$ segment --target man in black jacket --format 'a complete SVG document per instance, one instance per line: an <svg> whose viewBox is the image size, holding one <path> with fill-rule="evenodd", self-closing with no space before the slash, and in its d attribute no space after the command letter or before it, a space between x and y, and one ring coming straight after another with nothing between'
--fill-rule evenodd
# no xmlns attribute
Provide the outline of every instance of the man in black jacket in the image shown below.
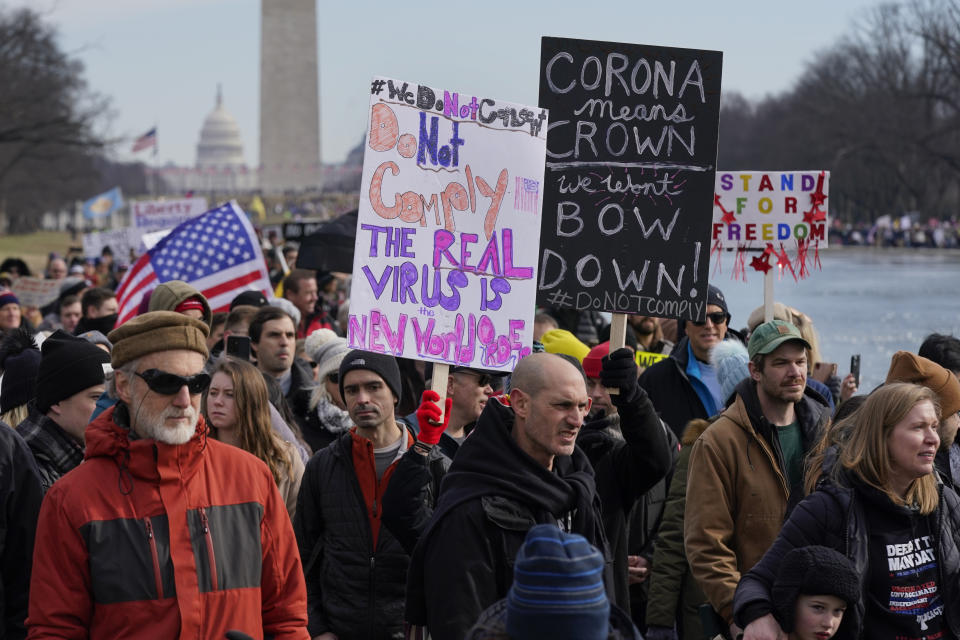
<svg viewBox="0 0 960 640"><path fill-rule="evenodd" d="M461 639L486 607L505 596L513 577L513 561L528 529L538 523L553 523L568 531L579 533L604 552L606 560L605 581L609 595L614 593L612 559L605 535L596 481L591 463L575 443L591 404L581 372L563 358L550 354L532 354L519 363L511 379L510 407L495 399L488 402L473 432L461 446L446 478L437 508L411 559L406 614L409 624L427 627L434 640ZM638 400L635 382L632 393L622 393L624 406ZM608 462L616 467L615 455Z"/></svg>
<svg viewBox="0 0 960 640"><path fill-rule="evenodd" d="M382 498L398 461L414 441L411 433L397 424L393 413L400 393L401 376L396 360L388 355L354 350L345 355L339 369L339 388L355 426L309 460L303 476L294 525L306 580L309 618L308 629L313 639L332 640L338 638L364 640L385 640L402 636L402 615L408 560L408 555L386 527L381 527Z"/></svg>

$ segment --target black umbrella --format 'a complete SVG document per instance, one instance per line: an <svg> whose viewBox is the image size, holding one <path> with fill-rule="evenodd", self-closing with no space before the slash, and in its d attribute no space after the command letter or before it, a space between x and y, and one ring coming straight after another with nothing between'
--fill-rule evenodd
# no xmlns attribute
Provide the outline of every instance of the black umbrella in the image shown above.
<svg viewBox="0 0 960 640"><path fill-rule="evenodd" d="M305 237L301 242L296 263L296 268L352 273L354 252L358 214L358 210L353 210L323 224L313 233Z"/></svg>

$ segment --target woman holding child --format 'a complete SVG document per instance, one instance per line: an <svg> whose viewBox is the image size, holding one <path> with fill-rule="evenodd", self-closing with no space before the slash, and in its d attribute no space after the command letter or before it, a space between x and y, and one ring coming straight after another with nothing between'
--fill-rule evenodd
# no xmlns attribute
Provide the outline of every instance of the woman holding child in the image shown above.
<svg viewBox="0 0 960 640"><path fill-rule="evenodd" d="M874 640L960 639L960 498L950 489L942 487L934 470L934 458L939 446L940 409L934 392L913 384L889 384L872 393L857 412L833 427L831 434L846 434L824 468L816 490L794 509L774 544L757 565L742 578L734 601L735 620L744 630L744 640L775 640L799 637L775 605L773 584L789 551L818 544L838 551L849 560L860 580L859 601L847 610L836 638L867 638ZM832 633L823 632L816 636L824 640Z"/></svg>

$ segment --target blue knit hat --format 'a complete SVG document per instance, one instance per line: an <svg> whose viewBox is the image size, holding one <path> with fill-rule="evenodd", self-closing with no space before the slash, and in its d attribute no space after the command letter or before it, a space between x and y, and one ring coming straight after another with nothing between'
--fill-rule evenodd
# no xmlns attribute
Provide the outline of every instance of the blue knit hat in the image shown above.
<svg viewBox="0 0 960 640"><path fill-rule="evenodd" d="M724 403L730 398L738 384L746 377L750 375L748 366L749 358L747 349L740 341L731 339L722 341L712 348L710 355L710 360L715 369L721 392L721 397Z"/></svg>
<svg viewBox="0 0 960 640"><path fill-rule="evenodd" d="M610 608L603 581L604 561L603 555L580 535L563 533L556 525L542 524L530 529L516 559L513 584L507 594L506 629L511 639L522 640L537 638L550 638L554 640L604 640L608 637Z"/></svg>

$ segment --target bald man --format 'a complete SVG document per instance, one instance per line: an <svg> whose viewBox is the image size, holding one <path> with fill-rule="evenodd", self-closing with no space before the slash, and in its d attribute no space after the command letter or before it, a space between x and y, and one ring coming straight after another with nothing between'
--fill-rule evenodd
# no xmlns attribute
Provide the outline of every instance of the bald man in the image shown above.
<svg viewBox="0 0 960 640"><path fill-rule="evenodd" d="M462 639L484 609L506 595L513 578L513 562L529 528L541 522L559 525L564 531L578 533L603 551L607 561L603 579L612 596L612 569L603 529L593 470L585 454L574 443L591 405L581 371L559 356L543 353L523 358L512 374L509 406L495 397L488 401L471 435L463 442L446 476L434 516L414 551L408 576L407 622L428 628L433 640Z"/></svg>

